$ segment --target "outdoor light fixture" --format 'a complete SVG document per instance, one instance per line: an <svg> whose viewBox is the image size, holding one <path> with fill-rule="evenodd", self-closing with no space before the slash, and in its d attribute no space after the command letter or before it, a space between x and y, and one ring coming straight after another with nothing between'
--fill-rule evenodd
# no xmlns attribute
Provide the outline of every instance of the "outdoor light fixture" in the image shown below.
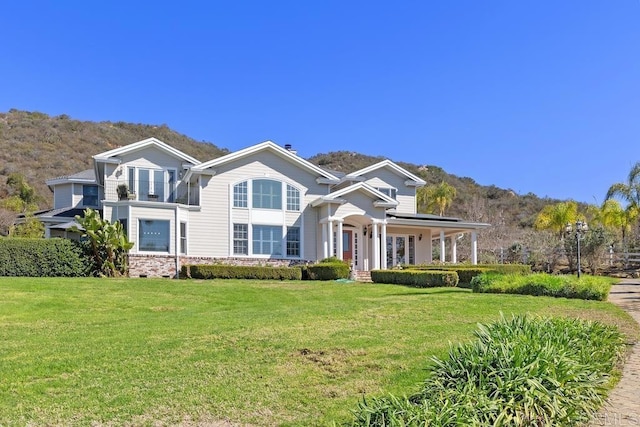
<svg viewBox="0 0 640 427"><path fill-rule="evenodd" d="M421 241L423 236L421 232L418 237L419 241Z"/></svg>
<svg viewBox="0 0 640 427"><path fill-rule="evenodd" d="M582 221L578 220L575 225L575 233L577 248L577 277L580 278L581 276L581 265L580 242L584 235L588 230L588 226L586 221ZM573 232L573 227L571 223L567 223L565 230L568 234Z"/></svg>

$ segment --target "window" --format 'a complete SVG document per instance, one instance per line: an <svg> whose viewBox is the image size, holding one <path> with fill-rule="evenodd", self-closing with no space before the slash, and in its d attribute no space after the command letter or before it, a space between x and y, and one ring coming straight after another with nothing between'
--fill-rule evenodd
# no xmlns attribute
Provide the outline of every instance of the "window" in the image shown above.
<svg viewBox="0 0 640 427"><path fill-rule="evenodd" d="M233 224L233 253L236 255L248 255L248 224Z"/></svg>
<svg viewBox="0 0 640 427"><path fill-rule="evenodd" d="M234 185L233 192L233 206L236 207L247 208L247 180L238 184Z"/></svg>
<svg viewBox="0 0 640 427"><path fill-rule="evenodd" d="M282 255L282 227L278 226L253 225L253 254L272 255Z"/></svg>
<svg viewBox="0 0 640 427"><path fill-rule="evenodd" d="M292 211L300 211L300 192L296 188L292 186L287 184L287 210Z"/></svg>
<svg viewBox="0 0 640 427"><path fill-rule="evenodd" d="M383 187L378 187L377 190L395 200L396 199L397 191L395 188Z"/></svg>
<svg viewBox="0 0 640 427"><path fill-rule="evenodd" d="M138 179L136 187L134 168L129 168L129 191L137 193L139 200L165 201L165 170L138 168L137 178ZM168 202L173 197L172 193L175 180L175 171L171 170L167 178L169 184L169 189Z"/></svg>
<svg viewBox="0 0 640 427"><path fill-rule="evenodd" d="M287 227L286 244L286 255L289 257L300 257L300 227Z"/></svg>
<svg viewBox="0 0 640 427"><path fill-rule="evenodd" d="M89 206L98 207L98 185L83 185L83 206Z"/></svg>
<svg viewBox="0 0 640 427"><path fill-rule="evenodd" d="M139 248L141 251L164 252L169 252L170 240L170 221L166 220L139 220Z"/></svg>
<svg viewBox="0 0 640 427"><path fill-rule="evenodd" d="M169 193L167 198L167 202L173 203L175 200L175 191L176 175L176 171L174 170L167 170L168 176L168 191Z"/></svg>
<svg viewBox="0 0 640 427"><path fill-rule="evenodd" d="M408 263L412 265L416 264L415 263L415 236L411 235L408 237L409 241L409 248L408 246L409 254L409 258Z"/></svg>
<svg viewBox="0 0 640 427"><path fill-rule="evenodd" d="M180 225L180 253L182 254L186 254L187 252L187 226L186 222L181 222Z"/></svg>
<svg viewBox="0 0 640 427"><path fill-rule="evenodd" d="M252 194L253 208L270 209L282 209L282 186L281 182L270 180L259 179L257 180L253 180L253 190Z"/></svg>

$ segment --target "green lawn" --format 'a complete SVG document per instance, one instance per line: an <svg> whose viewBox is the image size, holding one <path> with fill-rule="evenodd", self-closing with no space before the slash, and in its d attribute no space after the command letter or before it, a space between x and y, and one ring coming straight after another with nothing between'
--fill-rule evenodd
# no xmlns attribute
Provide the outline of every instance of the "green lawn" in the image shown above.
<svg viewBox="0 0 640 427"><path fill-rule="evenodd" d="M400 286L325 282L190 281L139 279L64 279L0 278L0 425L84 425L97 424L160 425L210 423L227 420L241 424L266 425L324 425L348 419L357 401L364 395L401 394L419 389L430 355L444 356L449 344L470 339L477 322L491 322L504 313L532 313L586 317L620 325L630 335L638 332L630 317L609 303L512 295L476 294L457 288L414 289Z"/></svg>

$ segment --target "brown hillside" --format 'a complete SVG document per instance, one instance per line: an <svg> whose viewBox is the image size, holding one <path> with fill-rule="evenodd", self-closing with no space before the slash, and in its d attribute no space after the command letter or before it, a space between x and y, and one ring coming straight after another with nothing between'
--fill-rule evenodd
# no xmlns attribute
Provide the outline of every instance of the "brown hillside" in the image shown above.
<svg viewBox="0 0 640 427"><path fill-rule="evenodd" d="M52 204L52 194L45 183L46 179L81 171L92 167L91 156L118 147L151 137L155 137L202 161L210 160L228 152L210 143L200 142L171 130L165 125L149 125L118 122L91 122L75 120L65 115L51 117L43 113L11 110L7 113L0 113L0 199L7 195L6 180L9 174L16 172L22 173L43 199L40 206L49 208Z"/></svg>

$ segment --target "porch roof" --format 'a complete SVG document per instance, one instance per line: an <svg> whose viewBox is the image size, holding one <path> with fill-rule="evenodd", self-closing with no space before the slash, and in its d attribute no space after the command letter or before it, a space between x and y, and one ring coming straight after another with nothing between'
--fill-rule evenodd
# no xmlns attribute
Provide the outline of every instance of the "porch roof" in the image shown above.
<svg viewBox="0 0 640 427"><path fill-rule="evenodd" d="M441 229L445 229L447 234L452 234L458 232L465 232L487 228L491 224L466 221L459 218L451 217L441 217L436 215L426 214L418 214L400 213L389 211L387 213L387 225L409 226L418 228Z"/></svg>

